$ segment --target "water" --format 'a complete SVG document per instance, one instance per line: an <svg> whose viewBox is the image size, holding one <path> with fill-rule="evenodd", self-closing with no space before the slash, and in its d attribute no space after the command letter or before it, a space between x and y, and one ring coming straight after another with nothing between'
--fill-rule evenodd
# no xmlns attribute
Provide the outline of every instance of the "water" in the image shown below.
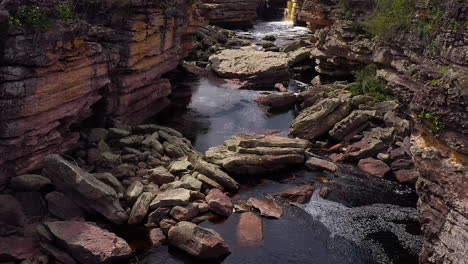
<svg viewBox="0 0 468 264"><path fill-rule="evenodd" d="M260 40L268 35L272 35L276 36L275 45L279 46L283 46L297 40L302 39L306 39L312 35L307 28L303 27L294 26L293 22L289 21L279 21L277 22L259 22L252 27L254 28L246 32L239 32L240 35L249 36L256 40Z"/></svg>
<svg viewBox="0 0 468 264"><path fill-rule="evenodd" d="M295 167L288 171L279 171L270 175L269 179L255 178L239 179L243 187L233 199L234 202L252 197L263 198L268 195L295 186L312 182L317 186L327 185L332 191L328 199L322 199L316 192L309 203L299 206L283 205L284 213L281 219L275 220L262 218L264 238L262 244L254 248L246 247L237 241L237 226L239 214L235 213L223 222L203 222L201 226L214 229L223 236L233 253L221 262L226 264L287 263L301 264L346 263L417 263L417 256L420 246L419 228L415 206L416 198L414 191L397 183L382 179L372 178L353 173L354 168L346 169L346 174L311 173ZM294 117L294 109L288 109L273 114L255 103L253 99L265 92L238 89L234 85L211 79L186 76L183 82L179 82L172 96L175 106L162 115L160 122L178 129L186 136L191 139L196 149L204 153L209 147L220 145L232 135L243 132L259 133L271 130L278 130L280 135L286 135L290 124ZM195 260L179 250L165 246L161 246L138 257L141 264L171 263L212 263ZM285 38L289 38L291 32L299 32L306 29L296 29L287 22L275 22L273 23L260 23L249 33L259 39L274 32ZM304 85L292 81L290 86L296 89L304 89Z"/></svg>
<svg viewBox="0 0 468 264"><path fill-rule="evenodd" d="M234 85L202 77L200 78L195 78L190 82L176 90L175 93L192 94L189 104L185 107L177 109L172 109L160 116L167 117L160 122L169 125L179 130L191 140L195 148L200 152L204 152L209 148L213 146L222 145L225 140L231 136L238 133L261 133L270 130L281 130L285 136L294 117L293 109L274 114L267 111L254 101L259 95L261 97L262 91L239 90Z"/></svg>

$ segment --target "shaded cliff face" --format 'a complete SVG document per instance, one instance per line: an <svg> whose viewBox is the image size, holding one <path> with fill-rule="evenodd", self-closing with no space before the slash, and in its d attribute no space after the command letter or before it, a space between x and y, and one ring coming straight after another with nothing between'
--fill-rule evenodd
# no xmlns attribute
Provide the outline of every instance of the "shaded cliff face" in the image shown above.
<svg viewBox="0 0 468 264"><path fill-rule="evenodd" d="M78 6L76 11L81 19L70 22L52 18L50 24L45 30L38 32L7 27L3 18L0 58L0 154L0 184L8 175L24 173L38 166L46 155L52 153L60 153L69 149L78 141L79 134L71 128L90 117L113 117L131 124L139 123L163 109L168 103L167 97L171 92L170 82L160 76L174 69L182 58L190 51L192 43L190 33L195 31L198 21L189 0L174 1L172 6L161 6L160 1L131 1L125 7L109 6ZM12 16L21 3L15 3L2 10L3 17ZM57 3L47 2L42 7L47 12Z"/></svg>
<svg viewBox="0 0 468 264"><path fill-rule="evenodd" d="M453 0L441 2L433 1L407 1L413 7L406 28L389 37L373 39L361 22L371 15L376 4L374 0L354 0L336 1L314 0L298 0L295 19L296 23L306 23L315 33L315 49L311 52L317 63L316 70L322 74L337 77L351 77L353 71L367 64L376 63L380 69L377 73L378 77L388 82L386 89L392 93L421 126L422 134L416 131L412 141L413 160L421 174L417 186L419 197L418 208L425 239L420 259L421 263L462 263L468 258L466 241L468 237L466 225L468 221L467 209L468 201L466 194L468 178L467 166L468 142L468 48L466 22L468 18L468 2Z"/></svg>
<svg viewBox="0 0 468 264"><path fill-rule="evenodd" d="M263 0L201 0L197 7L197 8L203 16L209 20L210 24L229 27L244 26L248 26L253 24L257 19L257 10L262 4Z"/></svg>

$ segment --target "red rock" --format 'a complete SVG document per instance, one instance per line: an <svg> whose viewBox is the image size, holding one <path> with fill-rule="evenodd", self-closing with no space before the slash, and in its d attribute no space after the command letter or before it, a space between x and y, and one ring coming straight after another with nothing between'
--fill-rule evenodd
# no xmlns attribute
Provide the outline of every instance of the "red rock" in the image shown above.
<svg viewBox="0 0 468 264"><path fill-rule="evenodd" d="M131 250L129 246L125 241L114 234L100 228L90 223L85 222L67 221L61 222L46 222L45 224L52 235L56 238L69 254L81 263L94 264L106 263L121 260L129 257L131 253Z"/></svg>
<svg viewBox="0 0 468 264"><path fill-rule="evenodd" d="M31 258L39 252L39 244L31 238L26 238L17 236L5 237L0 236L0 259L4 257L4 256L8 258L12 258L16 260L22 260L26 259Z"/></svg>
<svg viewBox="0 0 468 264"><path fill-rule="evenodd" d="M417 181L420 176L420 175L419 171L415 170L400 170L395 172L394 171L395 177L399 182L403 183L412 184L416 184Z"/></svg>
<svg viewBox="0 0 468 264"><path fill-rule="evenodd" d="M250 198L247 202L247 203L256 208L260 210L262 216L272 217L275 218L279 219L281 216L283 212L282 208L277 205L274 201L270 200L253 198Z"/></svg>
<svg viewBox="0 0 468 264"><path fill-rule="evenodd" d="M149 231L149 238L151 243L153 247L156 247L167 242L167 238L166 236L160 228L154 228Z"/></svg>
<svg viewBox="0 0 468 264"><path fill-rule="evenodd" d="M230 198L219 190L220 189L212 189L208 194L206 197L206 200L209 206L210 210L222 216L229 216L232 214L234 206Z"/></svg>
<svg viewBox="0 0 468 264"><path fill-rule="evenodd" d="M384 177L386 173L390 171L390 167L384 162L383 161L371 158L366 158L368 159L361 159L358 164L358 168L365 172L367 174L373 176Z"/></svg>
<svg viewBox="0 0 468 264"><path fill-rule="evenodd" d="M312 196L314 191L315 191L315 187L311 185L302 185L285 190L285 191L274 194L272 195L284 198L291 202L295 202L304 204L305 203L309 201Z"/></svg>
<svg viewBox="0 0 468 264"><path fill-rule="evenodd" d="M253 213L249 212L241 214L237 227L237 238L240 245L248 247L255 247L261 245L263 238L263 227L262 220Z"/></svg>

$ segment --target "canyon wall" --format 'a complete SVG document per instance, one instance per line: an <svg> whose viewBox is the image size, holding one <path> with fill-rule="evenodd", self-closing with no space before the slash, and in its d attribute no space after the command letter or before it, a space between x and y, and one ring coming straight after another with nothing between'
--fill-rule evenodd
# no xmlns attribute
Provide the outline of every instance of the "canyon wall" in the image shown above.
<svg viewBox="0 0 468 264"><path fill-rule="evenodd" d="M228 27L237 26L247 26L251 25L256 21L258 16L257 11L264 2L264 0L201 0L197 7L201 14L209 20L210 24Z"/></svg>
<svg viewBox="0 0 468 264"><path fill-rule="evenodd" d="M464 1L450 0L443 3L435 1L409 1L415 5L411 26L386 39L373 39L365 30L361 21L369 16L376 4L374 0L299 0L294 21L299 24L305 24L316 33L312 40L316 44L311 54L317 64L316 69L319 73L335 77L350 78L353 71L365 65L373 63L379 67L377 76L387 81L387 90L391 92L420 126L413 134L411 151L416 165L421 174L416 187L419 197L418 207L424 236L423 246L420 258L420 263L465 263L468 258L468 197L466 193L468 186L468 33L466 25L468 18L468 3Z"/></svg>
<svg viewBox="0 0 468 264"><path fill-rule="evenodd" d="M191 49L192 42L191 33L204 23L195 12L190 0L177 0L170 3L155 1L130 1L124 6L89 5L77 6L79 19L70 21L52 18L46 30L36 31L6 26L8 20L21 5L18 1L1 7L0 18L1 27L0 52L0 185L13 175L25 173L37 167L46 155L53 153L62 153L78 142L79 134L75 128L82 122L90 118L98 119L104 117L115 118L130 124L139 123L163 109L170 101L166 98L171 92L170 82L160 76L176 68L181 58L185 57ZM46 15L57 5L57 1L45 1L40 7Z"/></svg>

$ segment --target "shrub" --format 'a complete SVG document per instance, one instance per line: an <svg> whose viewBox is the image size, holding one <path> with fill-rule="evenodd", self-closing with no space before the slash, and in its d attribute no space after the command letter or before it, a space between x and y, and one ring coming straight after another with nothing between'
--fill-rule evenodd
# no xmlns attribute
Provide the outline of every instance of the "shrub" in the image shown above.
<svg viewBox="0 0 468 264"><path fill-rule="evenodd" d="M374 10L363 22L364 27L369 33L382 39L388 39L393 37L399 31L408 29L411 23L411 20L414 14L414 0L377 0L377 4Z"/></svg>
<svg viewBox="0 0 468 264"><path fill-rule="evenodd" d="M443 121L434 113L427 111L423 109L420 113L419 116L422 120L426 121L436 132L445 128L445 125Z"/></svg>
<svg viewBox="0 0 468 264"><path fill-rule="evenodd" d="M441 74L444 74L448 72L450 68L448 67L450 66L444 66L440 68L438 72Z"/></svg>
<svg viewBox="0 0 468 264"><path fill-rule="evenodd" d="M386 83L384 80L380 80L376 78L377 66L374 64L370 64L360 70L354 72L355 82L351 83L348 88L352 93L354 95L359 95L366 94L375 97L377 100L382 101L387 100L392 98L385 92Z"/></svg>
<svg viewBox="0 0 468 264"><path fill-rule="evenodd" d="M67 1L59 4L55 7L56 12L58 17L63 20L69 22L76 20L78 17L77 13L75 12L73 3L71 1Z"/></svg>
<svg viewBox="0 0 468 264"><path fill-rule="evenodd" d="M41 8L37 6L28 5L24 5L19 7L14 16L9 16L9 24L15 26L24 28L29 29L33 31L42 31L46 30L49 25L49 19Z"/></svg>

